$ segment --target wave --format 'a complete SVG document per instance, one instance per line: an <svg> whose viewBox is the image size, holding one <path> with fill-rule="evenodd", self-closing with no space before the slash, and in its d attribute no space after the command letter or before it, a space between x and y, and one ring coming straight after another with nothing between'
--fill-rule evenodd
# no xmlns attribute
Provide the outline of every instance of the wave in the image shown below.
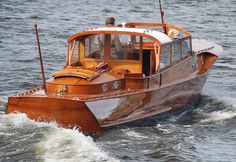
<svg viewBox="0 0 236 162"><path fill-rule="evenodd" d="M109 153L104 151L101 146L94 142L92 138L88 136L86 136L78 130L74 129L74 130L71 129L59 128L56 122L49 122L51 123L43 122L37 122L29 119L26 114L21 113L17 114L6 114L0 115L0 132L3 132L2 136L6 136L11 132L13 140L18 140L18 132L24 131L26 133L23 137L33 136L30 134L34 133L34 138L30 138L31 142L26 144L22 143L23 147L32 148L33 156L33 158L47 162L56 161L83 161L87 162L100 161L104 162L108 161L111 162L115 162L119 161L109 155ZM20 159L24 157L26 153L23 151L17 153ZM9 150L3 150L3 153L7 155ZM26 141L30 141L27 138ZM30 152L29 155L32 155Z"/></svg>
<svg viewBox="0 0 236 162"><path fill-rule="evenodd" d="M216 112L212 112L205 115L204 114L205 118L199 121L202 123L209 123L222 121L230 119L235 117L236 116L236 112L226 111L218 111Z"/></svg>
<svg viewBox="0 0 236 162"><path fill-rule="evenodd" d="M0 98L0 111L5 111L7 105L7 101L3 99Z"/></svg>
<svg viewBox="0 0 236 162"><path fill-rule="evenodd" d="M125 130L127 135L130 137L138 139L144 139L148 138L148 137L144 135L141 133L140 133L130 130L129 131Z"/></svg>
<svg viewBox="0 0 236 162"><path fill-rule="evenodd" d="M34 144L35 151L37 155L40 159L42 158L45 162L56 161L56 160L63 161L84 161L88 162L99 161L118 161L108 156L109 154L101 150L93 141L92 137L87 137L85 136L77 130L66 129L62 128L54 128L45 134L44 138L38 143Z"/></svg>
<svg viewBox="0 0 236 162"><path fill-rule="evenodd" d="M223 98L219 99L215 99L207 102L208 103L203 103L204 105L194 111L194 117L202 123L212 123L221 122L232 119L232 118L236 117L236 102L234 98Z"/></svg>

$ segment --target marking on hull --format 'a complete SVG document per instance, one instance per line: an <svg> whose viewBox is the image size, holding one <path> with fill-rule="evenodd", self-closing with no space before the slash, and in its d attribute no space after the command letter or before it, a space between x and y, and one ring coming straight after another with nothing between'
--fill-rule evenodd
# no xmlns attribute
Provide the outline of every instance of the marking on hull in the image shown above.
<svg viewBox="0 0 236 162"><path fill-rule="evenodd" d="M120 104L120 100L122 99L119 98L114 98L110 99L102 100L95 101L85 102L86 105L94 115L97 119L98 120L102 120L106 119L112 114L114 110L116 110L118 105Z"/></svg>

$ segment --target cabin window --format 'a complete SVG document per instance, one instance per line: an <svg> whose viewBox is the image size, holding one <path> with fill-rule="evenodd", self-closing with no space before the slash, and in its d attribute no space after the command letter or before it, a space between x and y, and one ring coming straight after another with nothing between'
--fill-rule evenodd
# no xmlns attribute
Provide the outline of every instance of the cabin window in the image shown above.
<svg viewBox="0 0 236 162"><path fill-rule="evenodd" d="M153 42L153 40L149 38L145 37L143 37L143 42L149 42L149 43Z"/></svg>
<svg viewBox="0 0 236 162"><path fill-rule="evenodd" d="M163 45L161 49L161 55L160 68L163 68L170 65L170 60L172 49L172 44L170 43Z"/></svg>
<svg viewBox="0 0 236 162"><path fill-rule="evenodd" d="M142 58L140 58L141 54L140 52L144 50L153 50L153 40L147 38L134 35L122 34L102 34L98 35L94 35L88 36L85 40L85 58L104 59L104 54L106 54L105 58L112 60L125 60L138 61ZM107 44L104 43L107 42Z"/></svg>
<svg viewBox="0 0 236 162"><path fill-rule="evenodd" d="M182 52L181 45L181 40L174 40L173 45L172 57L172 61L175 62L181 59L181 50Z"/></svg>
<svg viewBox="0 0 236 162"><path fill-rule="evenodd" d="M80 44L78 40L75 40L69 44L69 53L70 63L68 64L73 65L78 65L80 60L80 50L79 46Z"/></svg>
<svg viewBox="0 0 236 162"><path fill-rule="evenodd" d="M140 58L140 38L139 36L131 35L119 34L121 35L116 34L112 34L111 36L110 47L111 47L110 54L110 58L113 60L139 60Z"/></svg>
<svg viewBox="0 0 236 162"><path fill-rule="evenodd" d="M162 46L161 59L160 68L166 67L167 66L191 54L190 42L190 38L187 38L183 39L178 39L174 40L172 44L170 43L166 44Z"/></svg>
<svg viewBox="0 0 236 162"><path fill-rule="evenodd" d="M182 43L182 57L183 57L187 56L191 54L190 42L190 38L187 38L183 40Z"/></svg>
<svg viewBox="0 0 236 162"><path fill-rule="evenodd" d="M103 59L104 53L104 39L105 39L104 35L100 34L101 35L94 35L90 36L85 39L85 58L92 58L99 59Z"/></svg>

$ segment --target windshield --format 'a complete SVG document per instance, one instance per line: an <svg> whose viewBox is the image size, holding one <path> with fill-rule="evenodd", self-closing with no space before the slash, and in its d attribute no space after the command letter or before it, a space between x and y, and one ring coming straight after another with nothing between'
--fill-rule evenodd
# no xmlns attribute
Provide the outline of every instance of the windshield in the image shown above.
<svg viewBox="0 0 236 162"><path fill-rule="evenodd" d="M99 59L103 59L104 53L104 47L103 49L104 45L103 43L104 41L104 36L100 34L101 35L94 35L90 36L85 39L85 58L92 58Z"/></svg>
<svg viewBox="0 0 236 162"><path fill-rule="evenodd" d="M136 61L140 60L140 49L141 45L140 40L144 40L148 42L153 42L152 40L147 38L141 39L141 37L140 36L124 34L101 34L99 35L94 35L90 36L85 39L85 58L102 59L107 55L107 58L109 58L109 60L132 60Z"/></svg>

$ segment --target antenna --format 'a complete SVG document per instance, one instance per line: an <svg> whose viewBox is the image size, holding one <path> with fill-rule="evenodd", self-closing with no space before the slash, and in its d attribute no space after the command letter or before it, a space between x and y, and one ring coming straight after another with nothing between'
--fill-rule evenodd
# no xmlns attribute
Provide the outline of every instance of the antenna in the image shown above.
<svg viewBox="0 0 236 162"><path fill-rule="evenodd" d="M162 8L161 0L159 0L159 5L161 17L162 24L164 25L163 28L165 34L167 34L167 30L166 25L164 22L164 12Z"/></svg>
<svg viewBox="0 0 236 162"><path fill-rule="evenodd" d="M44 72L43 61L41 53L40 44L38 33L38 31L37 24L34 25L35 28L37 41L38 47L38 52L40 60L41 69L42 73L43 87L45 91L46 92L47 92L45 78Z"/></svg>

